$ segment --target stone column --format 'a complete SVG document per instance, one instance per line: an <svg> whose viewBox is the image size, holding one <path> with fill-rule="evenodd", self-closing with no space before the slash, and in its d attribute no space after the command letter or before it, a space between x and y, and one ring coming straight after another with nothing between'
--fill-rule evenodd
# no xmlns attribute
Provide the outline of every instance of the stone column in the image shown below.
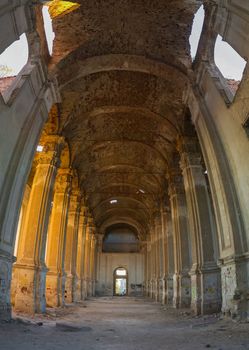
<svg viewBox="0 0 249 350"><path fill-rule="evenodd" d="M101 290L101 286L99 285L101 264L101 258L103 242L104 234L100 233L99 232L96 236L97 240L96 245L96 284L95 288L96 290L96 294L98 294L98 290L99 292Z"/></svg>
<svg viewBox="0 0 249 350"><path fill-rule="evenodd" d="M87 296L91 297L93 294L92 295L93 287L93 282L94 262L94 257L95 243L94 230L94 226L92 218L89 220L88 229L88 238L87 243L88 247L87 258Z"/></svg>
<svg viewBox="0 0 249 350"><path fill-rule="evenodd" d="M147 238L147 242L146 259L146 296L149 297L151 296L151 281L152 277L151 276L152 270L151 253L151 239L149 235Z"/></svg>
<svg viewBox="0 0 249 350"><path fill-rule="evenodd" d="M86 227L87 219L86 213L87 209L86 208L83 204L80 209L79 221L78 232L77 251L76 266L76 275L75 280L76 288L75 301L85 300L84 287L84 265L85 243Z"/></svg>
<svg viewBox="0 0 249 350"><path fill-rule="evenodd" d="M66 273L65 294L65 300L68 304L73 302L73 294L75 275L75 268L77 252L77 242L79 218L79 212L80 190L74 189L71 193L70 198L70 202L68 214L67 228L66 237L65 260L64 268Z"/></svg>
<svg viewBox="0 0 249 350"><path fill-rule="evenodd" d="M189 272L191 266L190 261L189 227L187 207L185 194L182 176L179 168L171 169L169 177L169 193L171 208L173 231L174 253L174 265L173 288L173 306L177 308L180 307L189 307L191 299L191 284Z"/></svg>
<svg viewBox="0 0 249 350"><path fill-rule="evenodd" d="M173 277L175 269L174 264L174 249L173 234L172 223L171 212L169 207L166 208L165 215L166 236L166 249L167 265L166 284L167 288L166 292L167 296L167 304L169 305L173 305Z"/></svg>
<svg viewBox="0 0 249 350"><path fill-rule="evenodd" d="M183 176L189 216L191 244L192 257L191 280L191 306L196 314L218 312L221 305L221 297L220 292L221 288L220 277L220 270L217 266L214 248L214 241L216 233L216 228L213 219L207 186L201 161L201 155L198 148L197 140L193 137L185 137L179 141L178 147L181 155L181 165Z"/></svg>
<svg viewBox="0 0 249 350"><path fill-rule="evenodd" d="M91 216L89 215L88 214L87 220L85 237L84 262L84 294L86 298L87 298L89 291L89 281L90 275L89 277L90 265L90 249L91 235L92 225L93 221Z"/></svg>
<svg viewBox="0 0 249 350"><path fill-rule="evenodd" d="M45 145L42 153L37 153L35 159L36 167L30 195L26 213L22 227L21 238L18 248L17 255L17 262L14 266L13 277L17 286L15 298L15 306L16 310L30 313L41 312L45 312L46 307L45 290L47 268L45 264L45 253L48 223L51 206L52 195L62 142L61 144L62 139L56 136L47 136Z"/></svg>
<svg viewBox="0 0 249 350"><path fill-rule="evenodd" d="M156 260L157 268L157 296L156 301L158 301L162 302L163 282L163 261L162 232L162 225L161 212L158 212L156 217L155 220L156 240L157 254L157 262Z"/></svg>
<svg viewBox="0 0 249 350"><path fill-rule="evenodd" d="M67 223L70 193L71 187L72 173L71 169L59 169L56 179L52 211L50 221L48 236L46 263L49 270L47 274L46 289L46 293L47 305L51 307L56 307L64 305L65 301L65 284L66 276L64 268Z"/></svg>
<svg viewBox="0 0 249 350"><path fill-rule="evenodd" d="M94 232L92 232L91 239L91 245L90 268L90 292L91 296L94 296L95 294L95 283L96 277L95 278L96 265L95 267L96 259L96 254L95 256L96 250L96 238Z"/></svg>
<svg viewBox="0 0 249 350"><path fill-rule="evenodd" d="M163 305L167 303L167 268L168 270L167 261L167 251L166 232L166 222L167 224L166 217L166 210L164 206L162 206L161 211L161 217L162 237L161 241L162 249L162 274L161 278L162 294L161 301Z"/></svg>
<svg viewBox="0 0 249 350"><path fill-rule="evenodd" d="M151 264L151 271L150 290L150 296L152 299L155 298L156 288L155 282L156 280L156 257L155 240L155 236L154 223L153 225L153 229L151 229L150 237L151 241L151 260L150 258Z"/></svg>

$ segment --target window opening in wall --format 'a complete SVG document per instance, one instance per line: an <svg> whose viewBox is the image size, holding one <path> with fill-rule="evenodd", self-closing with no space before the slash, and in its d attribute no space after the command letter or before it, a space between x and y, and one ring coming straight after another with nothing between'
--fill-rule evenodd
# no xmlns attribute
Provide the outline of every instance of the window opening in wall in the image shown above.
<svg viewBox="0 0 249 350"><path fill-rule="evenodd" d="M25 33L23 33L18 40L17 40L10 45L0 56L0 78L13 77L15 77L22 69L27 63L28 61L29 51L27 38Z"/></svg>
<svg viewBox="0 0 249 350"><path fill-rule="evenodd" d="M42 10L44 25L44 29L45 31L48 48L48 49L50 56L52 56L53 48L53 41L55 37L55 33L53 31L52 20L49 12L49 8L46 4L45 6L43 6Z"/></svg>
<svg viewBox="0 0 249 350"><path fill-rule="evenodd" d="M196 55L200 38L202 31L205 15L205 13L204 6L202 5L195 14L193 22L191 34L189 40L191 52L191 56L192 60L193 61Z"/></svg>
<svg viewBox="0 0 249 350"><path fill-rule="evenodd" d="M117 296L123 296L127 295L127 275L127 270L123 268L117 268L114 272L114 295Z"/></svg>
<svg viewBox="0 0 249 350"><path fill-rule="evenodd" d="M117 202L117 200L115 199L111 200L110 199L110 204L116 204Z"/></svg>
<svg viewBox="0 0 249 350"><path fill-rule="evenodd" d="M43 146L42 145L38 145L36 150L38 151L36 152L42 152L43 150Z"/></svg>
<svg viewBox="0 0 249 350"><path fill-rule="evenodd" d="M235 93L239 85L235 83L242 80L244 70L247 62L243 58L225 41L223 41L222 36L218 35L216 40L214 54L214 60L216 65L224 77L224 78L228 79L228 83L231 88Z"/></svg>

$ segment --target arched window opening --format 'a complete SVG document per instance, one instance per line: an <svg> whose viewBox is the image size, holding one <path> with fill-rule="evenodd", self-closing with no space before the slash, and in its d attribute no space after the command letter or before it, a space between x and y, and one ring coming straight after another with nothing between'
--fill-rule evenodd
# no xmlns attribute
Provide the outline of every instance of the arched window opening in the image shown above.
<svg viewBox="0 0 249 350"><path fill-rule="evenodd" d="M55 37L55 33L53 31L52 20L49 11L49 7L48 5L44 5L42 9L43 20L44 22L44 28L46 36L47 43L48 49L50 56L52 56L53 50L53 42Z"/></svg>
<svg viewBox="0 0 249 350"><path fill-rule="evenodd" d="M117 296L123 296L127 295L128 291L127 285L128 287L128 280L127 282L128 277L128 273L126 269L122 267L119 267L114 270L114 295Z"/></svg>
<svg viewBox="0 0 249 350"><path fill-rule="evenodd" d="M224 41L220 35L218 35L216 40L214 54L214 60L217 67L225 78L228 79L228 84L231 90L235 93L238 87L238 83L242 80L244 70L247 62L231 47L228 43Z"/></svg>
<svg viewBox="0 0 249 350"><path fill-rule="evenodd" d="M137 235L134 228L129 226L130 225L122 224L117 224L119 225L114 225L106 230L105 236L103 242L103 252L128 253L132 253L139 252L139 241Z"/></svg>
<svg viewBox="0 0 249 350"><path fill-rule="evenodd" d="M7 90L12 84L14 82L15 78L20 72L27 63L29 55L29 50L27 38L24 32L20 37L20 38L11 44L5 51L1 53L0 58L0 92Z"/></svg>
<svg viewBox="0 0 249 350"><path fill-rule="evenodd" d="M197 52L198 46L200 39L203 27L204 22L205 14L204 6L202 5L195 14L193 22L191 34L189 40L191 52L191 55L192 61L194 60Z"/></svg>

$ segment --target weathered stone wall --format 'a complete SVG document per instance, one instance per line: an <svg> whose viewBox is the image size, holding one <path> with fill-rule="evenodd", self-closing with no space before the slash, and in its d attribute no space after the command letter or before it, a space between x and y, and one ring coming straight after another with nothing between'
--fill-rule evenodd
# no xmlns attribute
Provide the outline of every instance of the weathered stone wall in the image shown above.
<svg viewBox="0 0 249 350"><path fill-rule="evenodd" d="M128 273L128 295L142 295L142 288L144 281L144 259L143 254L131 253L130 254L124 253L100 253L100 261L99 268L97 272L96 281L96 295L101 296L107 295L112 297L114 290L114 273L115 269L119 267L123 267L127 269Z"/></svg>

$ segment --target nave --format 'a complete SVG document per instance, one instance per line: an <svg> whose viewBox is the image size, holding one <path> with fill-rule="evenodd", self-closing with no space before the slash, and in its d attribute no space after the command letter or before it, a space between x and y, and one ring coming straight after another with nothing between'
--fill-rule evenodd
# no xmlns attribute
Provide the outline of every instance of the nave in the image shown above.
<svg viewBox="0 0 249 350"><path fill-rule="evenodd" d="M51 309L47 315L30 318L23 315L22 322L14 322L0 326L1 349L8 350L24 350L104 350L199 350L209 348L219 350L244 350L249 349L248 338L248 325L244 323L238 324L228 320L222 320L219 315L194 317L186 310L176 310L172 308L164 307L146 298L122 297L100 297L90 299L77 305L69 305L65 308L56 311Z"/></svg>

